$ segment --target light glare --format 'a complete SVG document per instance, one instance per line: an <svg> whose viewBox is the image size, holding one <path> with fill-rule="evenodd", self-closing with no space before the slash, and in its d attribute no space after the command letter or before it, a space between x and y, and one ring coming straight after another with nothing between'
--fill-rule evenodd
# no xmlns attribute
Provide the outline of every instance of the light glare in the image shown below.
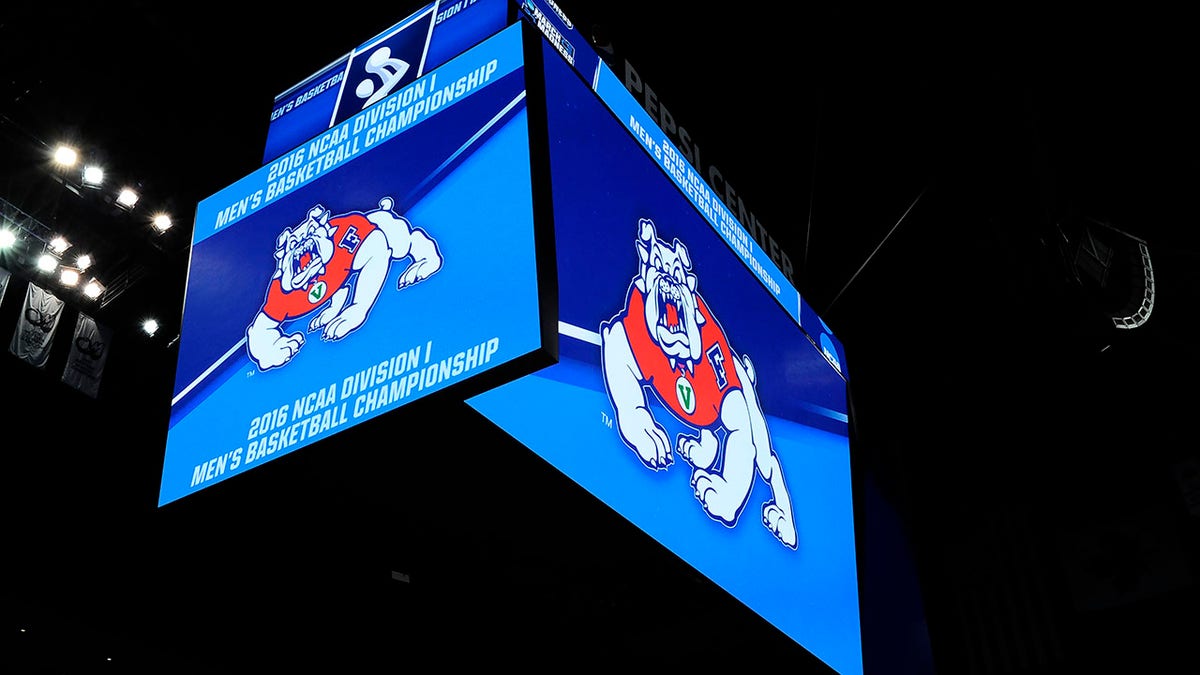
<svg viewBox="0 0 1200 675"><path fill-rule="evenodd" d="M126 208L131 208L135 205L139 198L136 192L128 188L122 189L117 198L118 203Z"/></svg>
<svg viewBox="0 0 1200 675"><path fill-rule="evenodd" d="M0 248L7 248L13 245L16 240L16 236L14 232L8 229L0 230Z"/></svg>
<svg viewBox="0 0 1200 675"><path fill-rule="evenodd" d="M37 264L38 268L43 271L53 271L56 267L58 263L58 259L47 253L45 253L38 259Z"/></svg>
<svg viewBox="0 0 1200 675"><path fill-rule="evenodd" d="M64 145L58 147L55 152L54 157L55 162L63 166L73 166L77 160L78 156L76 151L72 148Z"/></svg>
<svg viewBox="0 0 1200 675"><path fill-rule="evenodd" d="M100 167L94 166L87 166L84 170L82 176L84 184L90 187L98 187L103 183L104 177L104 172Z"/></svg>
<svg viewBox="0 0 1200 675"><path fill-rule="evenodd" d="M172 222L169 216L162 214L158 214L153 220L153 226L161 232L164 232L172 226Z"/></svg>
<svg viewBox="0 0 1200 675"><path fill-rule="evenodd" d="M96 279L92 279L82 289L85 296L92 299L97 298L104 291L103 287Z"/></svg>

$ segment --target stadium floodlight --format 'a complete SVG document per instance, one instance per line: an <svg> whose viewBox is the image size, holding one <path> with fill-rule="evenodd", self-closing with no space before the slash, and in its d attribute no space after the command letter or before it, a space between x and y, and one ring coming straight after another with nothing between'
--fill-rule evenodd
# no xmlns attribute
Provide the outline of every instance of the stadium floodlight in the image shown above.
<svg viewBox="0 0 1200 675"><path fill-rule="evenodd" d="M89 298L94 299L100 296L104 291L104 287L97 279L92 278L82 289L84 295Z"/></svg>
<svg viewBox="0 0 1200 675"><path fill-rule="evenodd" d="M74 287L79 283L80 277L80 270L74 267L64 266L60 270L60 279L61 283L67 286Z"/></svg>
<svg viewBox="0 0 1200 675"><path fill-rule="evenodd" d="M49 244L54 253L60 255L68 249L71 245L63 236L55 236L50 242Z"/></svg>
<svg viewBox="0 0 1200 675"><path fill-rule="evenodd" d="M7 229L0 229L0 249L6 249L12 246L16 240L16 235L12 230L5 228Z"/></svg>
<svg viewBox="0 0 1200 675"><path fill-rule="evenodd" d="M137 202L139 198L138 194L130 188L123 188L120 192L117 198L117 203L122 207L128 209L132 209Z"/></svg>
<svg viewBox="0 0 1200 675"><path fill-rule="evenodd" d="M40 270L48 272L53 271L57 266L59 262L59 259L50 253L43 253L37 262L37 266Z"/></svg>
<svg viewBox="0 0 1200 675"><path fill-rule="evenodd" d="M160 232L164 232L171 227L173 223L168 215L164 214L157 214L152 221L153 226Z"/></svg>
<svg viewBox="0 0 1200 675"><path fill-rule="evenodd" d="M82 182L85 187L98 188L103 184L104 178L104 171L100 167L93 165L89 165L84 168L82 175Z"/></svg>
<svg viewBox="0 0 1200 675"><path fill-rule="evenodd" d="M54 161L58 164L65 167L73 166L78 159L78 154L75 149L65 145L61 145L56 148L54 155Z"/></svg>
<svg viewBox="0 0 1200 675"><path fill-rule="evenodd" d="M151 318L145 320L142 325L143 330L147 335L152 336L157 332L159 325L155 319Z"/></svg>
<svg viewBox="0 0 1200 675"><path fill-rule="evenodd" d="M93 261L90 256L91 255L83 254L77 257L76 261L76 265L81 271L87 269L91 266Z"/></svg>

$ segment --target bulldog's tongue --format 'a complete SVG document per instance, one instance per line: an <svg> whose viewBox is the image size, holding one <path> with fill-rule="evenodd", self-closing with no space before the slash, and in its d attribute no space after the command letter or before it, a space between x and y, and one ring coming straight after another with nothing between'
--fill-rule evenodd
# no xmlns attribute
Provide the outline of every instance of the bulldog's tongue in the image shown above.
<svg viewBox="0 0 1200 675"><path fill-rule="evenodd" d="M678 323L678 315L676 305L668 303L666 306L666 325L671 328L675 327Z"/></svg>

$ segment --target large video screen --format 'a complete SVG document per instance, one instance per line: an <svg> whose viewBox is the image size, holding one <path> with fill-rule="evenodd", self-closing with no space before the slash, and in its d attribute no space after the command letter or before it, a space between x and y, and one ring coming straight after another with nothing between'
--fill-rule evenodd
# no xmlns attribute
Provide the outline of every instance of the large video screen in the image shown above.
<svg viewBox="0 0 1200 675"><path fill-rule="evenodd" d="M517 359L542 352L542 337L530 167L530 143L520 25L515 24L198 204L159 501L161 506Z"/></svg>
<svg viewBox="0 0 1200 675"><path fill-rule="evenodd" d="M558 363L468 399L472 407L753 610L839 674L863 672L846 381L841 346L762 253L699 178L689 173L669 141L602 63L589 81L559 56L564 50L544 44L546 102L559 300Z"/></svg>

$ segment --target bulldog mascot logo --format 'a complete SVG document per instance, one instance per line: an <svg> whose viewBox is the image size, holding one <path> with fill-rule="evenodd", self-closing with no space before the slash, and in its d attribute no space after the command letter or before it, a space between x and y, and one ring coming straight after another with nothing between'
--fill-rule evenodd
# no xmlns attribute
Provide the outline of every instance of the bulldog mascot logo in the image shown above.
<svg viewBox="0 0 1200 675"><path fill-rule="evenodd" d="M691 487L708 516L730 528L735 526L749 499L757 471L770 487L773 497L762 506L761 521L782 544L795 550L797 539L790 498L779 459L775 454L755 389L755 371L748 357L734 353L724 332L697 290L697 279L686 247L677 239L670 245L658 237L651 219L640 219L636 244L641 269L629 286L623 311L601 325L602 371L621 437L646 467L658 471L673 464L673 450L692 465ZM696 432L680 434L674 444L652 414L646 393L651 391L672 414Z"/></svg>
<svg viewBox="0 0 1200 675"><path fill-rule="evenodd" d="M441 268L443 260L436 243L422 229L413 227L407 219L393 212L393 198L383 197L377 210L332 216L320 203L312 207L304 220L279 234L275 251L276 269L267 289L264 303L247 330L247 352L262 371L282 366L296 356L306 339L303 331L285 333L284 323L316 313L307 326L309 332L321 330L321 339L332 341L344 338L363 324L379 296L393 261L410 257L411 261L398 280L398 290L426 279Z"/></svg>

